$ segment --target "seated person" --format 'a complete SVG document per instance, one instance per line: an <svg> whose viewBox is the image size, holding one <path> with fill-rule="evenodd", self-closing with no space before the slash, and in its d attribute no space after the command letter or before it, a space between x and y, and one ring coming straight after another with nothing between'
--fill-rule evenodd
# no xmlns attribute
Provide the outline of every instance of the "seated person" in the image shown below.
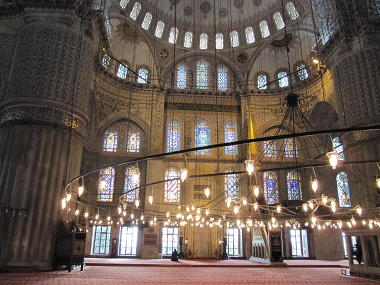
<svg viewBox="0 0 380 285"><path fill-rule="evenodd" d="M175 248L172 254L171 261L178 261L178 257L179 255L176 249Z"/></svg>

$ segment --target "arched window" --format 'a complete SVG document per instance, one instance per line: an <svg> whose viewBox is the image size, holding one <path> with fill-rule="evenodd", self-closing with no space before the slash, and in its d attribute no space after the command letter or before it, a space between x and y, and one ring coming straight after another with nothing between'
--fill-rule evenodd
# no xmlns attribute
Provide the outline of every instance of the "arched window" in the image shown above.
<svg viewBox="0 0 380 285"><path fill-rule="evenodd" d="M300 178L298 172L296 171L292 171L287 173L287 179L288 199L290 200L302 200L302 195Z"/></svg>
<svg viewBox="0 0 380 285"><path fill-rule="evenodd" d="M298 76L300 80L304 80L308 78L308 73L306 68L304 64L300 64L302 65L297 66L297 70Z"/></svg>
<svg viewBox="0 0 380 285"><path fill-rule="evenodd" d="M226 174L225 177L225 192L228 197L235 197L239 195L238 179L238 175L236 174L232 174L232 173L230 174Z"/></svg>
<svg viewBox="0 0 380 285"><path fill-rule="evenodd" d="M260 33L261 31L262 38L266 38L270 36L269 26L268 25L267 21L264 20L259 23Z"/></svg>
<svg viewBox="0 0 380 285"><path fill-rule="evenodd" d="M136 20L140 12L141 8L141 4L138 2L137 1L133 7L132 12L131 10L130 17L134 20Z"/></svg>
<svg viewBox="0 0 380 285"><path fill-rule="evenodd" d="M224 137L225 135L224 142L227 143L237 141L237 125L236 123L231 121L232 122L229 122L225 123L224 128ZM225 147L225 154L228 155L236 155L238 154L238 150L237 145L231 145Z"/></svg>
<svg viewBox="0 0 380 285"><path fill-rule="evenodd" d="M284 142L285 156L288 158L298 157L297 144L296 138L288 138L284 139Z"/></svg>
<svg viewBox="0 0 380 285"><path fill-rule="evenodd" d="M127 141L127 152L139 152L140 150L140 134L138 131L132 130L128 132Z"/></svg>
<svg viewBox="0 0 380 285"><path fill-rule="evenodd" d="M239 39L238 32L236 31L232 31L230 34L231 45L232 47L236 47L239 46Z"/></svg>
<svg viewBox="0 0 380 285"><path fill-rule="evenodd" d="M345 172L339 172L336 178L339 203L340 207L351 207L351 203L349 186L348 182L347 173Z"/></svg>
<svg viewBox="0 0 380 285"><path fill-rule="evenodd" d="M126 169L125 176L124 191L127 202L132 202L139 199L139 191L138 187L140 186L140 171L138 167L136 166L131 166Z"/></svg>
<svg viewBox="0 0 380 285"><path fill-rule="evenodd" d="M150 26L152 19L152 14L148 12L145 15L144 19L142 23L142 28L146 30L148 30Z"/></svg>
<svg viewBox="0 0 380 285"><path fill-rule="evenodd" d="M224 67L218 67L218 90L222 91L226 91L228 86L227 73L227 69Z"/></svg>
<svg viewBox="0 0 380 285"><path fill-rule="evenodd" d="M272 140L268 140L270 141L264 141L264 153L265 157L275 157L276 155L276 146L274 141Z"/></svg>
<svg viewBox="0 0 380 285"><path fill-rule="evenodd" d="M120 7L123 9L125 9L127 5L129 2L129 0L121 0L119 3Z"/></svg>
<svg viewBox="0 0 380 285"><path fill-rule="evenodd" d="M128 70L126 65L124 64L119 64L118 73L117 71L117 76L122 79L125 79L127 74L127 72Z"/></svg>
<svg viewBox="0 0 380 285"><path fill-rule="evenodd" d="M224 47L224 41L223 37L224 37L222 33L218 33L217 35L216 33L216 49L223 49Z"/></svg>
<svg viewBox="0 0 380 285"><path fill-rule="evenodd" d="M179 151L180 149L180 139L181 133L180 122L176 120L172 120L168 123L167 136L167 152Z"/></svg>
<svg viewBox="0 0 380 285"><path fill-rule="evenodd" d="M173 44L175 44L177 40L178 33L178 29L174 27L172 27L170 31L169 38L169 42Z"/></svg>
<svg viewBox="0 0 380 285"><path fill-rule="evenodd" d="M155 35L157 38L161 38L163 34L165 24L163 23L165 22L159 21L158 20L155 31Z"/></svg>
<svg viewBox="0 0 380 285"><path fill-rule="evenodd" d="M279 203L278 188L278 184L277 175L275 172L271 171L269 172L264 172L263 174L264 192L265 198L268 204L270 205Z"/></svg>
<svg viewBox="0 0 380 285"><path fill-rule="evenodd" d="M109 130L105 132L103 140L103 151L108 152L115 152L117 151L117 147L118 135L117 131L115 131Z"/></svg>
<svg viewBox="0 0 380 285"><path fill-rule="evenodd" d="M111 39L112 37L112 28L109 17L108 13L109 12L105 13L104 19L105 29L106 27L106 32L108 39Z"/></svg>
<svg viewBox="0 0 380 285"><path fill-rule="evenodd" d="M339 154L338 156L338 160L344 161L345 160L343 144L340 141L339 137L335 137L332 139L333 149Z"/></svg>
<svg viewBox="0 0 380 285"><path fill-rule="evenodd" d="M109 168L102 169L99 173L98 190L98 194L97 201L102 202L113 202L114 181L115 177L115 171L113 167L109 167Z"/></svg>
<svg viewBox="0 0 380 285"><path fill-rule="evenodd" d="M107 69L110 63L111 59L109 55L108 54L104 54L103 58L102 59L102 63L103 67Z"/></svg>
<svg viewBox="0 0 380 285"><path fill-rule="evenodd" d="M299 14L294 5L292 2L288 2L285 6L286 9L288 14L292 20L294 20L298 18L299 16Z"/></svg>
<svg viewBox="0 0 380 285"><path fill-rule="evenodd" d="M148 79L148 70L143 68L139 69L137 82L139 83L146 84Z"/></svg>
<svg viewBox="0 0 380 285"><path fill-rule="evenodd" d="M276 12L273 16L274 21L278 30L280 30L284 28L285 24L282 16L280 12Z"/></svg>
<svg viewBox="0 0 380 285"><path fill-rule="evenodd" d="M253 28L251 27L247 27L245 30L246 39L246 43L249 44L253 43L255 42L255 38Z"/></svg>
<svg viewBox="0 0 380 285"><path fill-rule="evenodd" d="M201 120L198 120L195 129L195 147L200 147L207 146L211 144L211 129L210 124L207 120L203 119L199 119ZM200 150L196 151L197 156L198 155L210 155L212 150L208 149L203 149L205 150Z"/></svg>
<svg viewBox="0 0 380 285"><path fill-rule="evenodd" d="M177 69L177 88L182 89L186 88L187 79L187 75L186 66L184 65L179 65Z"/></svg>
<svg viewBox="0 0 380 285"><path fill-rule="evenodd" d="M203 32L200 36L200 49L206 50L208 47L208 35L204 33Z"/></svg>
<svg viewBox="0 0 380 285"><path fill-rule="evenodd" d="M186 32L185 34L184 43L184 47L186 48L190 48L192 47L193 37L193 33L191 32Z"/></svg>
<svg viewBox="0 0 380 285"><path fill-rule="evenodd" d="M278 73L278 77L279 87L281 88L288 87L289 85L288 76L287 72L283 71Z"/></svg>
<svg viewBox="0 0 380 285"><path fill-rule="evenodd" d="M165 183L165 188L164 201L167 202L179 202L180 200L180 174L178 170L173 168L170 169L165 172L165 178L166 182Z"/></svg>
<svg viewBox="0 0 380 285"><path fill-rule="evenodd" d="M267 76L263 74L259 74L261 75L258 75L257 80L258 89L260 90L264 90L267 89Z"/></svg>
<svg viewBox="0 0 380 285"><path fill-rule="evenodd" d="M205 61L198 61L197 64L197 88L200 89L207 89L208 87L208 63Z"/></svg>

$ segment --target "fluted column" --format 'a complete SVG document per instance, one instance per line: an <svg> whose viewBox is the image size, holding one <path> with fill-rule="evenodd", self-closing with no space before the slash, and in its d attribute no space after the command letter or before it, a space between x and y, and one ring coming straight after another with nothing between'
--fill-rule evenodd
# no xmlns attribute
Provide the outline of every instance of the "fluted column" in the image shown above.
<svg viewBox="0 0 380 285"><path fill-rule="evenodd" d="M9 84L9 89L0 107L0 199L3 209L0 219L0 267L24 267L40 269L52 268L56 231L61 212L60 201L63 196L63 184L79 174L85 128L88 120L87 112L90 89L93 76L94 57L97 46L97 38L94 34L91 21L80 19L75 13L74 9L54 10L51 6L47 9L35 9L28 4L25 8L24 25L20 31Z"/></svg>

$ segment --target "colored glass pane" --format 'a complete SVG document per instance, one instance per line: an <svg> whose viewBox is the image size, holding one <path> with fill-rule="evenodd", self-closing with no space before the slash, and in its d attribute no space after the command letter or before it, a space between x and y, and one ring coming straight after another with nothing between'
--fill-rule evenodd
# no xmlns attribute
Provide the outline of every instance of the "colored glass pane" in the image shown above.
<svg viewBox="0 0 380 285"><path fill-rule="evenodd" d="M288 76L286 72L284 71L278 73L278 77L279 87L281 87L281 88L289 86Z"/></svg>
<svg viewBox="0 0 380 285"><path fill-rule="evenodd" d="M116 152L117 150L118 133L115 131L106 131L104 135L103 142L103 151L108 152Z"/></svg>
<svg viewBox="0 0 380 285"><path fill-rule="evenodd" d="M200 35L200 49L203 49L204 50L208 48L208 35L203 33L203 34Z"/></svg>
<svg viewBox="0 0 380 285"><path fill-rule="evenodd" d="M178 66L177 73L177 88L182 89L186 88L187 79L187 75L186 66L184 65L180 65L182 66Z"/></svg>
<svg viewBox="0 0 380 285"><path fill-rule="evenodd" d="M211 131L210 124L207 120L203 119L202 119L197 122L195 130L195 147L200 147L207 146L211 144ZM200 150L196 151L196 154L201 155L210 155L212 150L208 149L202 149L204 150Z"/></svg>
<svg viewBox="0 0 380 285"><path fill-rule="evenodd" d="M180 124L178 121L174 120L172 120L172 121L168 123L167 138L167 152L179 151L180 149L180 133L181 135L180 128Z"/></svg>
<svg viewBox="0 0 380 285"><path fill-rule="evenodd" d="M349 186L348 181L347 174L344 172L339 172L336 178L338 194L339 203L340 207L351 207L351 203Z"/></svg>
<svg viewBox="0 0 380 285"><path fill-rule="evenodd" d="M308 73L306 68L304 64L300 64L302 65L297 66L297 72L300 80L304 80L308 78Z"/></svg>
<svg viewBox="0 0 380 285"><path fill-rule="evenodd" d="M258 75L257 79L258 89L263 90L267 89L267 76L262 74L260 75Z"/></svg>
<svg viewBox="0 0 380 285"><path fill-rule="evenodd" d="M276 156L276 146L274 141L270 140L271 141L264 141L264 153L265 157L272 157Z"/></svg>
<svg viewBox="0 0 380 285"><path fill-rule="evenodd" d="M133 202L137 199L139 199L139 191L138 187L140 186L140 173L139 168L135 166L131 166L126 169L125 175L124 192L127 202Z"/></svg>
<svg viewBox="0 0 380 285"><path fill-rule="evenodd" d="M279 30L283 28L284 28L285 24L282 16L280 12L276 12L273 16L274 21L277 28Z"/></svg>
<svg viewBox="0 0 380 285"><path fill-rule="evenodd" d="M266 38L270 36L269 26L268 25L267 21L261 21L259 24L260 31L263 38Z"/></svg>
<svg viewBox="0 0 380 285"><path fill-rule="evenodd" d="M238 183L238 175L236 174L226 174L225 177L225 192L227 196L231 197L235 197L239 195Z"/></svg>
<svg viewBox="0 0 380 285"><path fill-rule="evenodd" d="M239 39L238 32L236 31L232 31L230 34L231 45L232 47L236 47L239 46Z"/></svg>
<svg viewBox="0 0 380 285"><path fill-rule="evenodd" d="M297 149L297 142L295 138L287 138L284 140L285 150L285 155L287 158L291 158L297 156L298 156Z"/></svg>
<svg viewBox="0 0 380 285"><path fill-rule="evenodd" d="M117 76L120 78L125 79L127 74L128 69L127 69L126 65L123 64L119 64L118 73L117 71Z"/></svg>
<svg viewBox="0 0 380 285"><path fill-rule="evenodd" d="M204 61L201 61L197 62L197 88L200 89L207 89L208 87L208 63Z"/></svg>
<svg viewBox="0 0 380 285"><path fill-rule="evenodd" d="M104 54L102 61L102 64L104 68L108 68L109 65L111 60L110 56L108 54Z"/></svg>
<svg viewBox="0 0 380 285"><path fill-rule="evenodd" d="M227 69L224 67L218 67L218 89L221 91L226 91L227 89L228 84L227 77Z"/></svg>
<svg viewBox="0 0 380 285"><path fill-rule="evenodd" d="M150 26L152 19L152 14L148 12L147 14L146 12L144 19L142 23L142 28L146 30L148 30Z"/></svg>
<svg viewBox="0 0 380 285"><path fill-rule="evenodd" d="M345 159L344 153L344 149L343 145L340 141L339 137L334 137L332 141L333 147L334 150L339 154L338 156L338 160L344 161Z"/></svg>
<svg viewBox="0 0 380 285"><path fill-rule="evenodd" d="M161 38L163 33L165 24L161 21L158 21L157 24L155 31L155 35L157 38Z"/></svg>
<svg viewBox="0 0 380 285"><path fill-rule="evenodd" d="M223 38L223 34L219 33L217 34L216 35L216 49L223 49L224 45Z"/></svg>
<svg viewBox="0 0 380 285"><path fill-rule="evenodd" d="M193 47L192 46L193 38L193 33L191 32L186 32L185 34L184 43L184 47L189 48Z"/></svg>
<svg viewBox="0 0 380 285"><path fill-rule="evenodd" d="M288 200L302 200L301 183L300 178L298 172L294 171L290 172L288 172L287 177Z"/></svg>
<svg viewBox="0 0 380 285"><path fill-rule="evenodd" d="M165 202L179 202L180 200L180 174L178 170L172 168L172 169L167 170L165 176L165 180L167 180L165 183L165 192L164 196Z"/></svg>
<svg viewBox="0 0 380 285"><path fill-rule="evenodd" d="M286 9L288 14L292 20L294 20L298 18L299 16L299 14L294 5L292 2L288 2L285 6Z"/></svg>
<svg viewBox="0 0 380 285"><path fill-rule="evenodd" d="M137 1L133 7L132 12L131 10L130 17L134 20L136 20L138 15L139 15L141 8L141 4L138 2Z"/></svg>
<svg viewBox="0 0 380 285"><path fill-rule="evenodd" d="M177 39L178 31L178 29L174 27L172 27L170 31L169 38L169 42L173 44L176 43Z"/></svg>
<svg viewBox="0 0 380 285"><path fill-rule="evenodd" d="M249 44L253 43L255 42L255 38L253 28L251 27L247 27L245 30L246 39L246 43Z"/></svg>
<svg viewBox="0 0 380 285"><path fill-rule="evenodd" d="M98 190L98 194L97 201L102 202L113 202L114 181L115 177L115 171L113 167L109 167L109 168L102 169L99 173Z"/></svg>
<svg viewBox="0 0 380 285"><path fill-rule="evenodd" d="M127 143L127 152L139 152L140 150L140 136L139 132L135 131L130 131L128 132Z"/></svg>
<svg viewBox="0 0 380 285"><path fill-rule="evenodd" d="M121 8L124 9L125 9L127 5L129 2L129 0L121 0L119 3Z"/></svg>
<svg viewBox="0 0 380 285"><path fill-rule="evenodd" d="M137 81L139 83L146 84L148 79L148 70L146 69L141 68L140 70L139 68L138 76L139 74Z"/></svg>
<svg viewBox="0 0 380 285"><path fill-rule="evenodd" d="M237 130L236 123L234 122L229 122L225 124L224 129L225 139L225 143L233 142L237 140ZM238 153L238 149L237 145L231 145L225 147L225 154L228 155L237 155Z"/></svg>
<svg viewBox="0 0 380 285"><path fill-rule="evenodd" d="M269 171L271 172L264 172L263 177L264 189L264 193L267 204L276 204L279 202L278 189L278 184L277 175L275 172Z"/></svg>

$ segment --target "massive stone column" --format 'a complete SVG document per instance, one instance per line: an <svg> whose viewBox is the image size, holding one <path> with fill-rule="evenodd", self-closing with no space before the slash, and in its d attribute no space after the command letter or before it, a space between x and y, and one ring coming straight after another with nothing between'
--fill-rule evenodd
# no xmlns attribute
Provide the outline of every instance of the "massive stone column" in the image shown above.
<svg viewBox="0 0 380 285"><path fill-rule="evenodd" d="M1 203L0 230L0 267L24 267L40 269L52 268L56 231L61 214L60 200L63 196L63 184L79 174L84 132L88 119L87 115L88 101L93 73L94 59L97 46L97 38L93 33L93 26L91 21L80 18L69 4L65 9L52 8L55 2L43 9L36 9L24 2L23 26L20 30L9 82L9 88L0 104L0 199Z"/></svg>

